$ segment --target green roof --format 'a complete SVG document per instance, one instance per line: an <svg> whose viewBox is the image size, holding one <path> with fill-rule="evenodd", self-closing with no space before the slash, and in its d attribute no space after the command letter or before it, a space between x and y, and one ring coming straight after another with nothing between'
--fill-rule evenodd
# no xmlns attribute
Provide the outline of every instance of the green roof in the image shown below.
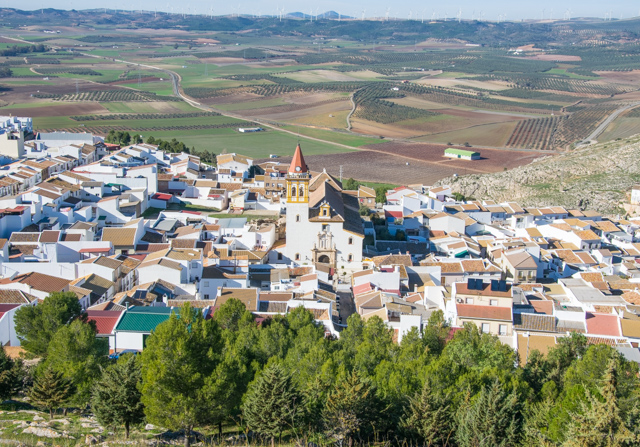
<svg viewBox="0 0 640 447"><path fill-rule="evenodd" d="M149 333L153 331L161 323L168 320L172 312L172 308L162 307L130 307L124 314L120 320L115 330L116 331L142 332Z"/></svg>
<svg viewBox="0 0 640 447"><path fill-rule="evenodd" d="M448 148L445 150L445 154L452 154L464 156L470 156L479 155L479 153L477 152L453 148Z"/></svg>

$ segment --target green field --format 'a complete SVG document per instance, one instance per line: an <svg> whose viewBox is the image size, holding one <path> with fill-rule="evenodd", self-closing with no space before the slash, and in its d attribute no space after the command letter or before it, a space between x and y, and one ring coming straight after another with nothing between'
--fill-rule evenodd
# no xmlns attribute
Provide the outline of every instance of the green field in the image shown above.
<svg viewBox="0 0 640 447"><path fill-rule="evenodd" d="M326 130L309 128L300 126L284 126L281 128L303 135L333 142L349 146L356 148L361 146L373 144L384 143L383 139L360 136L356 134L351 134L340 132L334 132Z"/></svg>
<svg viewBox="0 0 640 447"><path fill-rule="evenodd" d="M291 156L298 142L303 146L305 155L315 155L350 152L350 150L342 147L297 137L288 133L270 130L263 132L243 134L231 129L215 129L211 131L208 129L190 132L148 132L153 136L164 140L174 138L185 143L189 147L194 147L198 150L207 150L219 155L223 151L240 153L255 158L268 158L272 153L283 157Z"/></svg>

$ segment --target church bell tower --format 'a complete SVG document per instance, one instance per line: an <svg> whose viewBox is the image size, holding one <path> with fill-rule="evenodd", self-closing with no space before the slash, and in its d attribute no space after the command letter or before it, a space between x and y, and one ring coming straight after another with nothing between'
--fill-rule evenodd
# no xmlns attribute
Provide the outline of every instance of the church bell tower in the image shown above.
<svg viewBox="0 0 640 447"><path fill-rule="evenodd" d="M309 200L309 189L310 175L302 153L300 145L298 144L288 171L286 182L287 190L287 204L308 204Z"/></svg>

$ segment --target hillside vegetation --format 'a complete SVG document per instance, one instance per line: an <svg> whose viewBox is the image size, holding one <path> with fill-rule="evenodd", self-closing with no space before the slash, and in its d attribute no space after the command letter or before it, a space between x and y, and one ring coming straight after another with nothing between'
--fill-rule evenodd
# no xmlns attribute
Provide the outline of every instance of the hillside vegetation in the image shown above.
<svg viewBox="0 0 640 447"><path fill-rule="evenodd" d="M630 139L581 147L572 152L538 159L530 164L500 173L459 177L449 177L442 180L437 184L452 184L453 191L479 200L490 199L498 202L515 201L524 206L539 206L558 205L573 209L592 209L605 214L624 214L621 204L627 200L626 194L634 184L640 181L640 134Z"/></svg>

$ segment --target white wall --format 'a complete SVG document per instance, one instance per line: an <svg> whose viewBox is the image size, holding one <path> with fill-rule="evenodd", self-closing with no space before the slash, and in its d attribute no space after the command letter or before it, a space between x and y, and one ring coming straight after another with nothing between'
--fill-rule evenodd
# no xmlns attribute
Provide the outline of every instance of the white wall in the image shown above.
<svg viewBox="0 0 640 447"><path fill-rule="evenodd" d="M24 262L18 263L6 262L2 264L2 275L5 277L9 277L15 274L23 274L32 272L36 272L69 280L73 280L77 278L77 268L76 264L72 263L40 262Z"/></svg>
<svg viewBox="0 0 640 447"><path fill-rule="evenodd" d="M117 351L121 351L127 349L132 349L140 351L144 350L143 349L143 338L144 334L136 332L121 332L119 331L115 333L115 343L113 349Z"/></svg>

